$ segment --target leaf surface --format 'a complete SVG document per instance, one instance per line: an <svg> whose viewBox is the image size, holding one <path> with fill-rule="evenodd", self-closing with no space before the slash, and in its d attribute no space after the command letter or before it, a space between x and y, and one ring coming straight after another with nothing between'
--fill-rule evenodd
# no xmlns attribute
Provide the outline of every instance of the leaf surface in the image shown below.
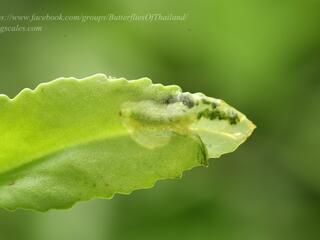
<svg viewBox="0 0 320 240"><path fill-rule="evenodd" d="M35 90L23 89L13 100L4 95L0 95L0 207L11 210L23 208L45 211L52 208L67 208L79 201L95 198L111 198L116 193L128 194L137 189L151 188L157 180L181 177L183 171L199 166L206 166L209 158L214 158L234 150L250 136L255 126L242 114L221 100L207 97L202 94L183 93L178 86L164 86L160 84L152 84L151 80L146 78L135 80L117 79L109 78L101 73L84 79L64 78L41 84Z"/></svg>

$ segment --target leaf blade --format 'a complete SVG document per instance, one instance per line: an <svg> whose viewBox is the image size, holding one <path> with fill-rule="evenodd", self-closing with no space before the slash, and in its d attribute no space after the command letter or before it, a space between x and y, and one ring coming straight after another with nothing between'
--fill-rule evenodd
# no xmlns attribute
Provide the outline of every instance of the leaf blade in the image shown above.
<svg viewBox="0 0 320 240"><path fill-rule="evenodd" d="M217 100L197 94L182 93L179 87L154 84L148 79L129 81L122 79L109 79L104 75L100 74L80 80L72 78L56 80L52 82L39 85L35 90L23 90L14 100L0 94L0 130L1 134L0 153L0 207L12 210L19 208L35 209L43 212L52 208L68 208L76 202L97 197L110 198L116 193L129 193L137 189L152 187L157 180L178 177L187 169L206 164L209 157L215 157L235 149L239 145L253 132L254 125L239 112ZM210 146L216 138L209 132L215 126L220 131L228 130L230 134L241 133L241 139L234 140L232 148L212 151ZM239 117L238 124L231 125L235 114ZM245 132L236 128L244 124ZM199 112L207 112L199 118ZM221 105L212 107L213 103ZM207 133L206 138L202 132ZM211 105L209 110L208 101Z"/></svg>

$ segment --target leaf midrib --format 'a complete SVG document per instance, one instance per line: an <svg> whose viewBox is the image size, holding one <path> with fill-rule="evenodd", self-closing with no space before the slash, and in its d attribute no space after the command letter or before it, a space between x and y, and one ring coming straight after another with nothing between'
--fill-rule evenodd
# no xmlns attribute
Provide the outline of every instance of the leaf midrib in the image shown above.
<svg viewBox="0 0 320 240"><path fill-rule="evenodd" d="M48 151L33 157L33 158L26 159L23 164L14 166L14 167L7 170L3 171L0 170L0 185L2 176L9 175L13 172L14 172L18 169L22 169L30 165L36 164L39 160L44 159L48 156L54 155L72 148L76 148L80 146L88 145L93 143L105 140L110 139L121 137L128 136L130 137L130 133L128 131L124 130L120 131L116 134L111 134L107 136L109 137L99 137L81 142L78 142L73 144L69 144L51 151Z"/></svg>

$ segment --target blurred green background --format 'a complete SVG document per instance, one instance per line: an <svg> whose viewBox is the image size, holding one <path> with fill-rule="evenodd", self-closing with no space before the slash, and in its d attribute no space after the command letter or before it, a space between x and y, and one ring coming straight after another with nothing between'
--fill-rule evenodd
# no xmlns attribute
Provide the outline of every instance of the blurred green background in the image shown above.
<svg viewBox="0 0 320 240"><path fill-rule="evenodd" d="M0 0L0 15L47 15L82 15L105 15L111 13L117 15L156 13L179 15L187 14L186 20L181 22L106 22L96 23L64 22L18 23L22 26L40 25L44 27L43 32L9 32L0 34L0 92L12 97L25 87L34 88L37 84L63 76L84 77L99 72L118 77L133 79L148 76L155 82L180 85L185 91L202 92L210 96L223 99L246 114L258 127L253 136L235 152L210 161L210 168L198 168L185 173L181 180L160 181L153 189L137 191L128 196L118 195L112 200L97 200L80 203L70 210L54 210L44 213L22 210L11 212L0 210L0 240L103 239L120 240L135 239L144 240L157 239L270 240L283 240L320 239L320 107L320 0L251 0L173 1L121 0L65 1L59 0L51 2L37 1ZM0 22L1 26L14 25L18 22Z"/></svg>

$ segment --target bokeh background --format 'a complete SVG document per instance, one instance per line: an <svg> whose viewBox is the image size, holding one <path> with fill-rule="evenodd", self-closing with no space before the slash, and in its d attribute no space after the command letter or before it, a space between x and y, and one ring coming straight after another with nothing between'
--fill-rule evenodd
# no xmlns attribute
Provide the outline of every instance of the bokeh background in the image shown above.
<svg viewBox="0 0 320 240"><path fill-rule="evenodd" d="M187 14L186 20L181 22L110 22L94 23L64 22L18 23L22 25L40 25L44 27L43 32L12 32L0 34L0 92L13 97L24 87L34 88L37 84L63 76L85 77L95 73L99 73L132 79L148 76L155 82L180 85L185 91L200 92L225 100L246 114L258 127L253 136L235 152L211 161L209 168L198 168L185 173L181 180L160 181L153 189L137 191L128 196L118 195L112 200L97 200L80 203L68 210L54 210L44 213L22 210L11 212L0 210L0 240L63 240L67 239L124 240L132 239L147 240L169 239L266 240L308 240L319 239L320 233L320 81L320 0L271 0L153 1L141 0L37 1L0 0L0 15L62 14L67 15L105 15L109 13L118 15L155 13L180 15ZM15 22L0 22L1 26L17 24Z"/></svg>

